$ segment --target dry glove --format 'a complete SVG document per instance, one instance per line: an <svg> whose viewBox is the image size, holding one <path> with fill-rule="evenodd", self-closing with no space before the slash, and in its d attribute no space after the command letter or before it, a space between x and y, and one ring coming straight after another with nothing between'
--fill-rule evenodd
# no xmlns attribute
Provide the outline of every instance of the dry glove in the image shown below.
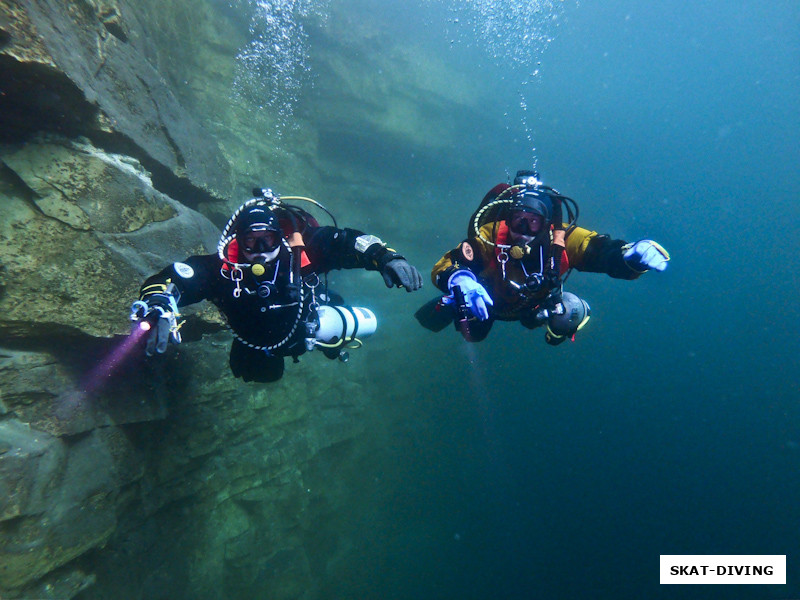
<svg viewBox="0 0 800 600"><path fill-rule="evenodd" d="M670 256L666 249L656 242L651 240L641 240L633 244L629 244L623 247L624 254L623 257L627 265L631 268L637 271L644 272L648 270L664 271L667 267Z"/></svg>
<svg viewBox="0 0 800 600"><path fill-rule="evenodd" d="M422 288L422 277L419 271L402 258L395 258L387 262L381 271L386 286L390 288L394 286L403 287L409 292Z"/></svg>
<svg viewBox="0 0 800 600"><path fill-rule="evenodd" d="M493 301L484 286L477 282L475 275L469 271L461 270L454 273L450 278L448 282L448 287L452 294L442 299L446 305L454 302L453 288L457 286L461 289L467 307L469 311L473 316L482 321L488 319L489 315L487 305L493 305Z"/></svg>
<svg viewBox="0 0 800 600"><path fill-rule="evenodd" d="M164 353L170 340L178 345L181 341L181 336L179 330L182 323L178 324L177 319L180 315L177 305L177 299L171 292L150 294L143 300L137 300L132 304L130 318L135 323L134 327L146 332L147 337L145 352L147 356L151 356L155 353Z"/></svg>

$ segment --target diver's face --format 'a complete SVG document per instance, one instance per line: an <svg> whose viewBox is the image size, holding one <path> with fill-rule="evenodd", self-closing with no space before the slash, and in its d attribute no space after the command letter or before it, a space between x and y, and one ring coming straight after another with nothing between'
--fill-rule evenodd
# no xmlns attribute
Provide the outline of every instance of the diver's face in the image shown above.
<svg viewBox="0 0 800 600"><path fill-rule="evenodd" d="M240 237L241 250L247 262L251 263L260 262L270 262L276 258L280 250L280 236L276 231L263 230L261 231L249 231Z"/></svg>
<svg viewBox="0 0 800 600"><path fill-rule="evenodd" d="M523 211L515 211L510 216L508 222L510 234L512 242L518 242L529 243L541 231L544 223L544 218L540 215Z"/></svg>

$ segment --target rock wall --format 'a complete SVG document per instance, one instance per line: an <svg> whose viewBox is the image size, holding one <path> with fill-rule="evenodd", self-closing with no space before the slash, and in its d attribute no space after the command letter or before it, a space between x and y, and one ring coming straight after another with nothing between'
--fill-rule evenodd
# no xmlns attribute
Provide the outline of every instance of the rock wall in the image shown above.
<svg viewBox="0 0 800 600"><path fill-rule="evenodd" d="M146 36L148 19L182 10L170 3L122 2L100 0L9 0L0 5L0 385L0 598L315 598L321 573L348 553L345 540L327 541L324 555L313 547L332 516L345 511L353 496L324 484L326 471L362 460L370 451L356 442L363 434L364 374L352 369L343 381L339 365L308 356L278 384L250 387L232 378L226 365L230 337L216 312L202 306L189 312L182 346L157 359L144 359L140 348L131 348L126 314L143 278L171 261L215 248L219 222L242 183L240 165L201 121L208 123L208 101L223 104L224 81L202 92L176 91L176 72L163 66L170 50L157 46L176 25L149 23L160 35ZM234 16L198 2L196 11L217 21L212 30L238 31ZM204 67L222 73L231 49L218 43L218 55ZM214 40L203 51L213 54Z"/></svg>

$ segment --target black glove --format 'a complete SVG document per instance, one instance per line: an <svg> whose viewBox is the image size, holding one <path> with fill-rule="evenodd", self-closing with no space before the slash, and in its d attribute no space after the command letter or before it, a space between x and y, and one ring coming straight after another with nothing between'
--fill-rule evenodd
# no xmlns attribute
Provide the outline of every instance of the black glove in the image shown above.
<svg viewBox="0 0 800 600"><path fill-rule="evenodd" d="M408 292L414 291L422 287L422 277L419 271L402 258L394 258L386 263L381 270L386 286L390 288L395 285L398 287L405 287Z"/></svg>
<svg viewBox="0 0 800 600"><path fill-rule="evenodd" d="M150 329L145 348L145 352L147 356L151 356L155 353L161 354L165 352L171 335L171 324L169 319L162 316L157 318L155 323ZM176 342L179 343L179 336Z"/></svg>
<svg viewBox="0 0 800 600"><path fill-rule="evenodd" d="M151 356L155 353L163 354L170 340L179 345L181 341L177 319L180 315L178 311L176 297L169 292L149 294L145 299L134 302L131 308L130 319L135 323L134 327L146 332L147 338L145 352L147 356Z"/></svg>

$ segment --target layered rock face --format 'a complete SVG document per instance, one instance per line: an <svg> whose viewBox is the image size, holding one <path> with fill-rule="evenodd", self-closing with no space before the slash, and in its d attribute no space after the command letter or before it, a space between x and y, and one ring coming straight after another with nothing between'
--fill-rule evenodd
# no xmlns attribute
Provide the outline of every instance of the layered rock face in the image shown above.
<svg viewBox="0 0 800 600"><path fill-rule="evenodd" d="M226 362L230 337L216 312L202 307L188 313L183 345L156 359L144 359L140 348L131 348L126 315L143 279L170 262L215 249L221 215L227 215L238 190L237 167L174 86L174 76L158 69L167 52L145 34L147 19L176 8L160 3L90 0L12 0L0 4L0 466L0 598L314 598L321 573L345 555L348 549L328 540L325 558L309 548L348 499L318 486L327 470L357 459L364 395L359 387L364 376L351 369L345 382L337 365L314 356L294 367L281 383L250 387L232 378ZM218 14L215 27L237 31L231 14ZM219 60L233 59L226 48L219 48ZM201 2L196 11L213 11Z"/></svg>

